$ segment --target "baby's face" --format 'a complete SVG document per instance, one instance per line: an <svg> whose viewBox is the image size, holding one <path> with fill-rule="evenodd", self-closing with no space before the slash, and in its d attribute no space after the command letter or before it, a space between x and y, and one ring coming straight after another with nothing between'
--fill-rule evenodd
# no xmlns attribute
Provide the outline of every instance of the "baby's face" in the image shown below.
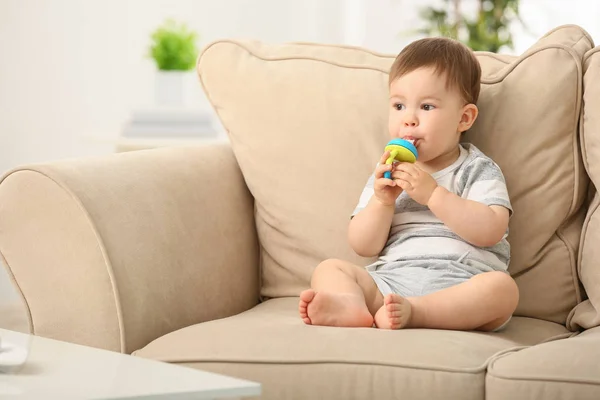
<svg viewBox="0 0 600 400"><path fill-rule="evenodd" d="M391 83L390 93L389 130L391 138L413 139L418 152L418 163L426 163L445 155L456 151L460 136L459 125L463 117L465 104L457 89L446 90L446 78L435 73L433 68L420 68L402 76Z"/></svg>

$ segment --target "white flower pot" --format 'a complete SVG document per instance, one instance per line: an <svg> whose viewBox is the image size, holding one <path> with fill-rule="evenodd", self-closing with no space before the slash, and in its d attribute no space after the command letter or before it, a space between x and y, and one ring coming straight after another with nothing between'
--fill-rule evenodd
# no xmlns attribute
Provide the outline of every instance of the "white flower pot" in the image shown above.
<svg viewBox="0 0 600 400"><path fill-rule="evenodd" d="M157 106L178 107L183 107L185 102L185 90L187 77L190 72L182 71L164 71L160 70L156 72L155 91L155 102Z"/></svg>

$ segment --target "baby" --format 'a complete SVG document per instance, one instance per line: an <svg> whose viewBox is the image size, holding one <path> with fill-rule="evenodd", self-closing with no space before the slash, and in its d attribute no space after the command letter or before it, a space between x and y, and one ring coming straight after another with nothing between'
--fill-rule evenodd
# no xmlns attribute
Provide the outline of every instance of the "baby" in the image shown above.
<svg viewBox="0 0 600 400"><path fill-rule="evenodd" d="M348 241L357 254L366 257L379 256L376 262L363 268L342 260L330 259L318 264L311 278L311 288L300 294L299 313L305 324L347 327L375 327L390 329L413 328L495 331L504 327L516 308L519 297L518 287L507 272L511 250L507 241L509 218L512 212L504 177L499 167L472 144L459 144L461 134L472 126L478 115L477 101L480 89L481 68L472 51L457 41L444 38L427 38L412 43L402 50L391 67L389 78L389 133L391 137L412 140L418 151L418 162L385 165L389 152L384 153L365 187L349 224ZM384 177L385 171L391 171L391 180Z"/></svg>

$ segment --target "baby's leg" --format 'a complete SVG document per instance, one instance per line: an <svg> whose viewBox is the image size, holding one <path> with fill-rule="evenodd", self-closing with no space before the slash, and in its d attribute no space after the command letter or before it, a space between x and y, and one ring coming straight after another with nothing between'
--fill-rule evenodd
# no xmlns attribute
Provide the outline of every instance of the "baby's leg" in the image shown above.
<svg viewBox="0 0 600 400"><path fill-rule="evenodd" d="M300 315L305 323L316 325L351 327L371 327L373 323L373 316L383 303L383 297L369 273L363 268L341 260L331 259L323 262L316 267L311 279L311 289L303 291L300 296L299 309Z"/></svg>
<svg viewBox="0 0 600 400"><path fill-rule="evenodd" d="M417 328L426 328L460 330L479 330L492 331L504 323L512 314L517 306L519 298L518 287L512 278L506 273L495 271L476 275L467 281L452 287L424 296L402 298L396 295L386 295L384 308L389 304L401 299L410 303L411 311L411 317L406 327Z"/></svg>

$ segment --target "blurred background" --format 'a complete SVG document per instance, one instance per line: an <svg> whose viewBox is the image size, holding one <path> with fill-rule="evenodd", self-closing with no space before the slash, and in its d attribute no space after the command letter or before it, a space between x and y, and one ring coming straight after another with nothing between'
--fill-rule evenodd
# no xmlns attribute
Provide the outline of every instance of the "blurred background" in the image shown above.
<svg viewBox="0 0 600 400"><path fill-rule="evenodd" d="M129 144L143 141L145 136L152 136L143 146L149 147L173 143L178 138L158 129L150 130L157 117L185 120L187 124L177 126L185 140L195 140L194 131L210 138L223 138L218 122L206 127L206 119L215 120L192 70L177 79L182 92L174 93L159 76L176 76L159 73L160 52L169 46L169 33L156 31L169 19L185 26L179 32L187 41L185 52L196 57L196 49L201 49L212 41L223 38L253 39L273 43L304 41L363 46L379 52L396 54L410 41L428 35L444 34L455 37L476 49L519 55L550 29L563 24L578 24L588 31L596 41L600 43L600 0L223 0L0 0L0 173L22 164L114 153L123 139L126 127L132 128L132 118L143 122L129 130ZM16 296L0 268L0 304L14 301ZM154 58L148 56L152 44L164 39L155 50ZM188 62L176 60L163 68L176 68L179 61L188 69ZM166 107L170 114L160 114Z"/></svg>

